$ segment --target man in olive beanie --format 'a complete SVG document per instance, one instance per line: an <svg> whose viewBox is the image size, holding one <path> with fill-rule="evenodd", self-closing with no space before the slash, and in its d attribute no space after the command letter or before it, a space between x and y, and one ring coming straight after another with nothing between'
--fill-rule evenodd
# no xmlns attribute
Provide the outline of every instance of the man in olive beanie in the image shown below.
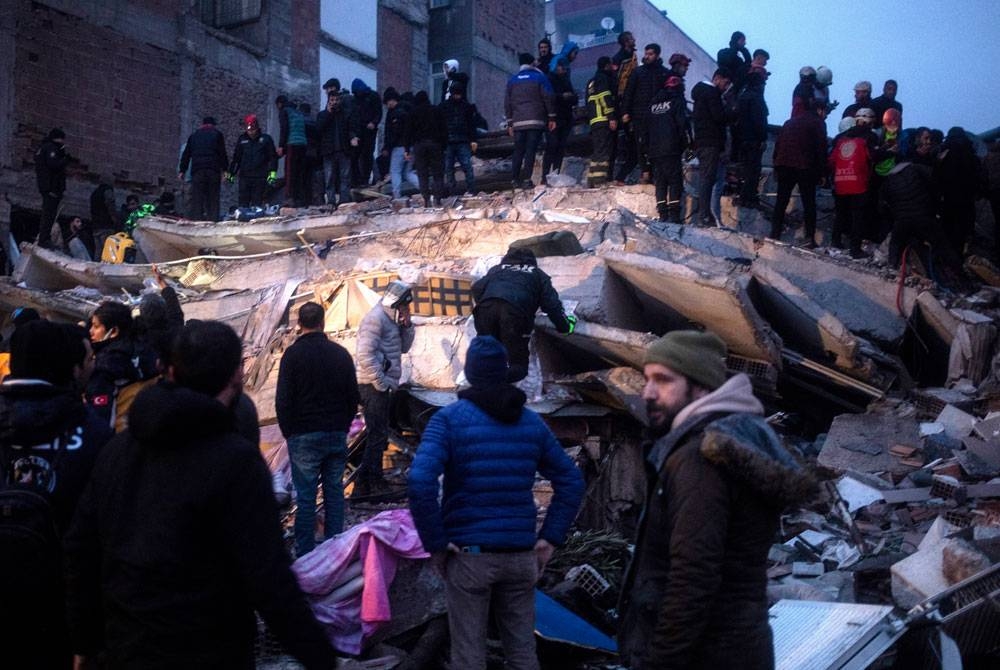
<svg viewBox="0 0 1000 670"><path fill-rule="evenodd" d="M768 624L766 585L767 554L778 527L780 512L785 505L809 498L815 485L793 460L762 416L765 409L753 395L749 378L741 373L726 380L726 344L714 333L689 330L670 332L649 346L644 361L644 393L652 441L647 447L648 496L635 543L635 552L625 577L619 609L622 613L618 644L625 665L634 670L661 668L742 668L750 670L770 670L774 665L771 631Z"/></svg>

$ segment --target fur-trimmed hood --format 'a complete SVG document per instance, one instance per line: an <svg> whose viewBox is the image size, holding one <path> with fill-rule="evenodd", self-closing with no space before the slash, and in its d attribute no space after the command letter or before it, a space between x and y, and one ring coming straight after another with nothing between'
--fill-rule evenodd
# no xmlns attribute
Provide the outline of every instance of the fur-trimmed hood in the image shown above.
<svg viewBox="0 0 1000 670"><path fill-rule="evenodd" d="M771 427L760 417L747 414L733 414L707 424L699 450L703 457L763 496L782 506L802 502L814 496L817 491L817 481L793 459Z"/></svg>

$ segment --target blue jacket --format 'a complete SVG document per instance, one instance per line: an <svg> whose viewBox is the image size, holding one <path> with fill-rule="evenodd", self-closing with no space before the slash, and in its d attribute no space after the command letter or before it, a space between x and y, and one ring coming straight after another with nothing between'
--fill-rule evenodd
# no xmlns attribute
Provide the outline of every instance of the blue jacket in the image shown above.
<svg viewBox="0 0 1000 670"><path fill-rule="evenodd" d="M449 541L459 546L477 545L490 547L531 549L539 538L556 545L562 543L580 505L584 489L582 475L537 413L521 408L525 395L513 387L484 390L482 404L511 405L510 398L516 394L519 409L502 421L491 414L502 413L503 409L486 412L463 391L463 398L437 412L425 430L409 476L409 496L412 515L425 549L430 552L444 551ZM536 534L536 509L532 491L536 471L551 481L554 493L542 530ZM444 474L444 490L440 505L438 501L438 477Z"/></svg>
<svg viewBox="0 0 1000 670"><path fill-rule="evenodd" d="M505 97L505 115L510 126L515 130L544 129L548 121L554 121L556 116L554 91L548 78L538 70L531 66L526 65L521 67L520 71L508 80Z"/></svg>

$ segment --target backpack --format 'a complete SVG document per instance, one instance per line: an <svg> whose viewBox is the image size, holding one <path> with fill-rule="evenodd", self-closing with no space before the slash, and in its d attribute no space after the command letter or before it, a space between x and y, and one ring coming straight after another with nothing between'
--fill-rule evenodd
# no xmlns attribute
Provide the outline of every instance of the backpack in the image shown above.
<svg viewBox="0 0 1000 670"><path fill-rule="evenodd" d="M862 137L855 137L847 135L837 140L831 158L833 169L834 190L837 195L855 195L862 194L867 191L871 172L869 151L866 139Z"/></svg>

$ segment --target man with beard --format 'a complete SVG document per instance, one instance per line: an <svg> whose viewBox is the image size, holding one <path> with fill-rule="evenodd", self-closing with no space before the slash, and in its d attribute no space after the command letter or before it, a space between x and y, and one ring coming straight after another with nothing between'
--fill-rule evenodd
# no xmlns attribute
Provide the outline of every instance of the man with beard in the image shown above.
<svg viewBox="0 0 1000 670"><path fill-rule="evenodd" d="M623 582L619 647L624 663L633 670L660 668L718 668L769 669L774 667L772 636L768 624L767 555L778 528L782 506L810 497L815 484L803 473L762 417L764 408L753 395L749 378L742 373L726 381L726 345L712 332L673 331L651 344L645 355L643 397L646 403L652 442L647 448L648 495L638 530L634 556Z"/></svg>
<svg viewBox="0 0 1000 670"><path fill-rule="evenodd" d="M654 96L663 87L670 73L660 57L661 49L660 44L650 43L645 46L642 65L637 68L626 89L622 104L622 121L627 124L631 123L634 131L642 183L648 183L651 179L648 152L648 122L650 114L650 105ZM628 177L619 172L619 178Z"/></svg>

